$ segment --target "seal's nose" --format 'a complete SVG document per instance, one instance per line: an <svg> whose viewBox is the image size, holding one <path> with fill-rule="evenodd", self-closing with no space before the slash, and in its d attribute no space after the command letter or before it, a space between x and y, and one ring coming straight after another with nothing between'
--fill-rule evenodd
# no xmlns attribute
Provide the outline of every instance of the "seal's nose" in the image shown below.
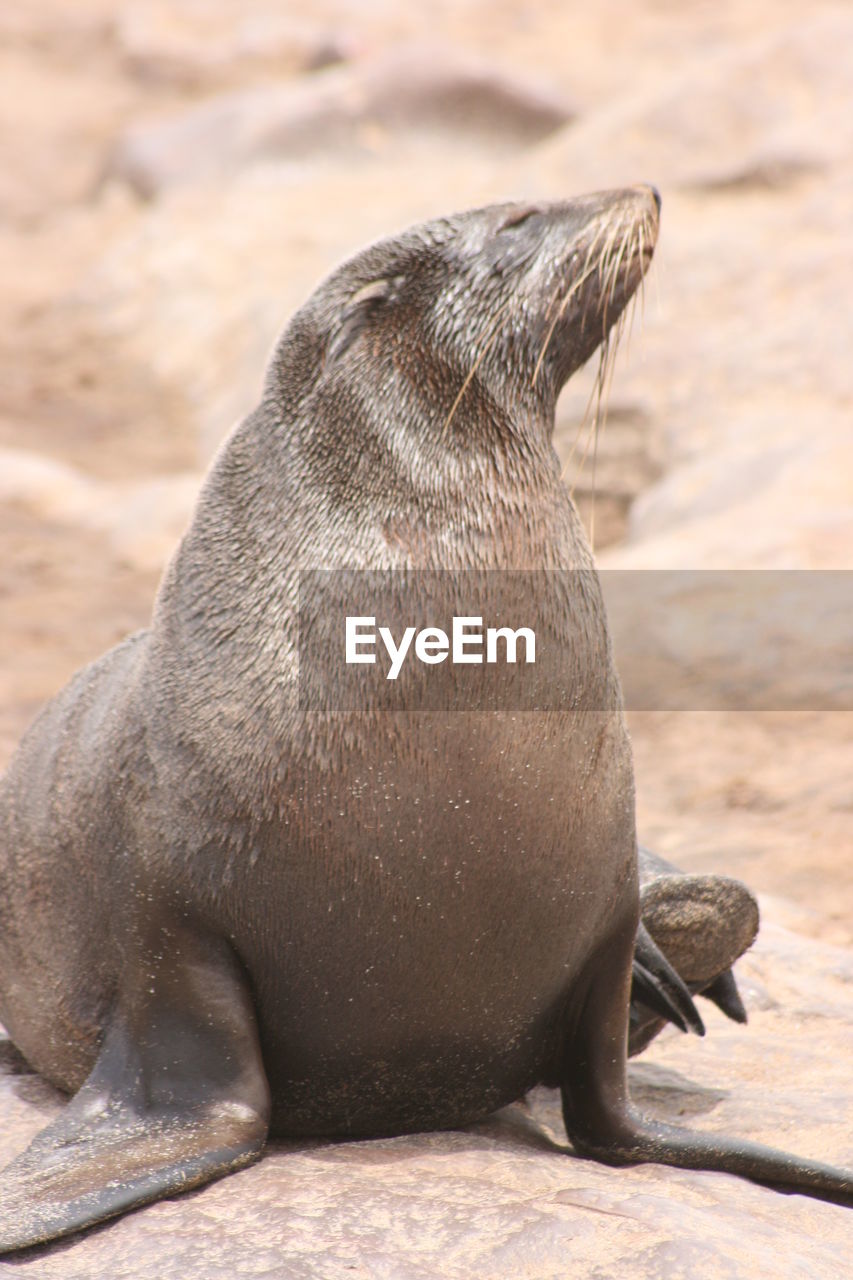
<svg viewBox="0 0 853 1280"><path fill-rule="evenodd" d="M662 202L660 193L656 186L650 184L650 189L656 204L658 214L660 214Z"/></svg>

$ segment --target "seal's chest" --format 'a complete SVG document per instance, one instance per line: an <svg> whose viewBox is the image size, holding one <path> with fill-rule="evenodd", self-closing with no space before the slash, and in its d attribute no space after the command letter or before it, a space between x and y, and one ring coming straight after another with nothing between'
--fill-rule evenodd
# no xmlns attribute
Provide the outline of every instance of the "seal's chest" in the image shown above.
<svg viewBox="0 0 853 1280"><path fill-rule="evenodd" d="M260 961L262 1005L270 1040L282 1045L282 1071L296 1044L314 1072L330 1072L335 1063L410 1061L418 1045L451 1043L473 1072L487 1059L512 1058L512 1046L543 1039L540 1024L549 1020L584 961L633 847L625 803L614 803L612 738L575 739L561 722L536 739L521 724L513 750L504 725L496 736L493 718L459 716L456 726L444 728L442 766L423 769L423 740L402 738L396 754L371 771L352 760L348 798L325 788L302 846L283 861L282 910L267 941L278 962ZM614 840L614 857L600 857L601 836ZM512 1073L515 1084L530 1064L523 1053ZM572 756L583 748L584 771Z"/></svg>

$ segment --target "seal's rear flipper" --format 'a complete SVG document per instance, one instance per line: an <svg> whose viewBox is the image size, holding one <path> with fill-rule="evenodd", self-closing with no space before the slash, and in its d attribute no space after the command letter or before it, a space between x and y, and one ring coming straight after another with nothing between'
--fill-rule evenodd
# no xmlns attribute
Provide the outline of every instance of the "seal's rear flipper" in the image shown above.
<svg viewBox="0 0 853 1280"><path fill-rule="evenodd" d="M91 1075L63 1113L34 1139L30 1147L0 1174L0 1254L50 1241L149 1201L196 1186L248 1163L262 1150L268 1128L269 1092L261 1061L253 1009L244 978L231 954L216 945L170 934L170 951L157 967L136 965L150 984L144 998L122 999Z"/></svg>
<svg viewBox="0 0 853 1280"><path fill-rule="evenodd" d="M628 1011L634 938L634 918L628 918L594 955L587 971L583 1003L565 1046L561 1085L565 1126L578 1153L612 1164L651 1162L691 1169L725 1171L786 1190L853 1205L853 1170L838 1168L745 1140L688 1130L646 1119L632 1108L628 1093L626 1068Z"/></svg>
<svg viewBox="0 0 853 1280"><path fill-rule="evenodd" d="M705 1033L705 1028L688 988L657 946L641 920L635 941L632 976L632 1007L640 1002L687 1033L689 1029L702 1037Z"/></svg>
<svg viewBox="0 0 853 1280"><path fill-rule="evenodd" d="M715 874L687 874L641 845L638 850L641 920L636 940L629 1034L629 1056L639 1054L670 1021L684 1030L684 1009L676 998L681 1017L674 1017L645 979L644 970L651 969L662 981L670 996L674 994L671 974L675 974L692 996L706 996L734 1021L743 1023L748 1019L730 968L754 941L759 925L758 905L753 894L742 882ZM652 938L661 959L650 965L645 953Z"/></svg>
<svg viewBox="0 0 853 1280"><path fill-rule="evenodd" d="M709 986L702 988L701 995L710 1000L730 1019L743 1025L749 1020L733 974L730 969L719 975Z"/></svg>

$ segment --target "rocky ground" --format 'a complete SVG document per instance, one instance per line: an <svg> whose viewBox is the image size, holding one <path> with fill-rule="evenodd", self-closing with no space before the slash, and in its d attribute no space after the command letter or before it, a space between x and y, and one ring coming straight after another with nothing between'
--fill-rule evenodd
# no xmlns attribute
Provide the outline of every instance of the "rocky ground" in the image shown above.
<svg viewBox="0 0 853 1280"><path fill-rule="evenodd" d="M654 180L664 194L661 239L642 321L618 363L596 466L594 531L601 564L645 585L617 653L642 613L666 658L666 681L627 686L637 765L640 826L644 841L687 868L739 875L762 895L764 926L755 950L740 966L751 1022L743 1029L713 1018L705 1042L665 1034L633 1068L634 1090L650 1112L750 1135L851 1165L853 1003L853 689L849 637L853 512L851 316L853 195L853 17L848 6L790 0L714 4L612 0L596 5L445 0L423 7L322 0L298 18L274 1L38 0L0 12L0 537L0 765L37 709L77 667L147 619L159 572L185 521L203 468L229 425L252 405L272 338L327 268L370 238L427 215L503 197L554 198L605 185ZM348 1146L277 1146L262 1164L197 1195L147 1208L76 1243L5 1264L35 1276L351 1276L842 1277L853 1251L853 1213L714 1176L650 1168L616 1172L566 1158L554 1097L545 1093L467 1132ZM7 1049L0 1065L1 1154L12 1156L59 1103ZM569 460L591 384L582 374L561 399L556 442L585 518L592 520L591 469L583 437ZM672 643L671 609L702 607L714 645L699 651L740 682L696 685L696 650ZM720 641L716 621L733 608L712 570L760 595L749 629ZM796 607L784 593L801 572Z"/></svg>

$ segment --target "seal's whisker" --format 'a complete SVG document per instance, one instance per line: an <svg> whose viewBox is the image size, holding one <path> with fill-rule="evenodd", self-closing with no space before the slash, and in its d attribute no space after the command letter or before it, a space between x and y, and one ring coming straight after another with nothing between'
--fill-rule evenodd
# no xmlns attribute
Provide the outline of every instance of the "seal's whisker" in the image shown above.
<svg viewBox="0 0 853 1280"><path fill-rule="evenodd" d="M613 290L611 280L615 281L618 271L618 264L624 244L624 240L620 244L619 253L615 241L611 247L609 259L601 283L601 296L599 305L602 323L602 341L606 338L610 325L610 312L613 296Z"/></svg>
<svg viewBox="0 0 853 1280"><path fill-rule="evenodd" d="M615 359L615 351L621 335L622 316L620 316L617 326L615 341L611 344L610 334L605 340L602 350L597 379L596 409L593 425L593 443L589 532L590 545L594 552L595 546L595 518L597 487L597 462L599 438L606 424L609 391Z"/></svg>
<svg viewBox="0 0 853 1280"><path fill-rule="evenodd" d="M606 333L607 321L607 295L606 282L609 266L615 247L620 228L616 227L611 230L603 246L597 262L600 289L599 290L599 306L602 318L603 334Z"/></svg>
<svg viewBox="0 0 853 1280"><path fill-rule="evenodd" d="M632 293L629 309L621 311L611 331L609 320L620 275L627 278L635 263L639 267L641 296L644 273L643 268L646 238L653 239L648 223L642 222L609 235L596 261L602 286L602 340L599 350L598 369L572 446L561 472L565 477L576 455L581 438L589 422L589 428L576 478L569 492L573 495L592 447L593 465L589 533L592 542L594 535L598 435L606 425L610 391L615 370L616 354L627 332L626 344L630 346L630 336L636 312L637 290Z"/></svg>
<svg viewBox="0 0 853 1280"><path fill-rule="evenodd" d="M617 244L622 228L617 225L611 229L601 253L599 260L600 281L604 289L609 267L616 249Z"/></svg>
<svg viewBox="0 0 853 1280"><path fill-rule="evenodd" d="M578 468L578 474L569 491L572 497L582 473L591 442L591 434L596 428L600 405L600 392L602 361L607 343L607 338L599 349L598 357L599 362L595 378L586 403L578 428L573 445L563 470L564 476L575 454L581 435L589 423L589 432L582 456ZM596 407L595 412L591 413L593 403Z"/></svg>
<svg viewBox="0 0 853 1280"><path fill-rule="evenodd" d="M626 315L624 311L620 314L615 327L615 336L609 356L608 366L606 372L606 382L604 408L606 413L615 370L616 357L622 343L626 322Z"/></svg>
<svg viewBox="0 0 853 1280"><path fill-rule="evenodd" d="M599 305L602 318L603 337L609 327L610 308L613 298L613 282L617 279L620 263L624 252L625 242L628 230L619 223L612 231L608 239L604 252L606 256L600 278L601 284L601 293Z"/></svg>
<svg viewBox="0 0 853 1280"><path fill-rule="evenodd" d="M591 486L590 512L589 525L589 535L590 547L593 552L595 551L595 516L596 482L598 442L599 434L598 423L596 422L593 432L594 441L593 448Z"/></svg>
<svg viewBox="0 0 853 1280"><path fill-rule="evenodd" d="M584 262L583 274L586 278L588 269L593 267L593 255L598 247L600 241L607 231L607 223L601 222L598 227L588 246ZM585 328L589 304L588 300L581 317L581 332ZM602 254L606 251L606 243L599 251L597 262L600 263Z"/></svg>
<svg viewBox="0 0 853 1280"><path fill-rule="evenodd" d="M499 331L499 321L514 300L511 296L498 310L490 321L491 332L485 345L476 358L466 376L445 420L441 434L441 439L444 439L459 405L464 395L475 375L480 365L494 343ZM489 330L488 324L475 341L479 343Z"/></svg>
<svg viewBox="0 0 853 1280"><path fill-rule="evenodd" d="M625 328L626 335L625 340L626 360L630 360L631 348L631 342L636 314L637 304L637 296L636 291L632 296L626 313L627 317Z"/></svg>
<svg viewBox="0 0 853 1280"><path fill-rule="evenodd" d="M645 246L644 233L644 225L641 221L637 226L638 249L640 268L641 273L640 276L639 287L641 314L641 319L644 320L645 310L645 271L642 270Z"/></svg>
<svg viewBox="0 0 853 1280"><path fill-rule="evenodd" d="M657 312L660 313L661 301L659 289L659 282L658 271L661 265L658 261L657 256L654 256L651 261L649 274L654 292L654 299ZM654 244L654 236L653 231L650 234L650 243Z"/></svg>
<svg viewBox="0 0 853 1280"><path fill-rule="evenodd" d="M564 477L574 456L579 438L586 422L591 406L595 402L595 410L592 417L585 447L579 464L576 479L568 491L572 499L592 448L592 464L590 498L589 539L593 551L595 546L595 511L597 491L597 461L599 437L606 427L610 391L614 374L616 357L625 330L626 316L623 311L616 322L612 331L607 333L599 350L599 364L584 414L569 455L562 470Z"/></svg>
<svg viewBox="0 0 853 1280"><path fill-rule="evenodd" d="M584 409L573 444L561 473L564 478L574 457L581 434L589 421L592 429L596 429L599 422L606 419L606 402L602 413L602 397L605 381L609 384L612 377L615 355L624 327L624 312L617 321L615 342L610 333L605 332L598 354L599 362L597 372ZM589 441L585 447L578 473L579 477L589 450ZM605 380L605 364L609 360L609 372ZM593 403L595 403L595 412L591 415ZM570 492L574 491L574 485Z"/></svg>
<svg viewBox="0 0 853 1280"><path fill-rule="evenodd" d="M596 392L598 381L598 369L595 379L591 388L582 414L577 427L571 448L561 471L561 478L565 478L575 456L582 435L589 425L593 425L596 416L591 414L592 406L596 398ZM582 471L584 460L588 452L588 441L584 449L576 480L569 489L570 496L574 494L574 489ZM602 355L599 350L599 363Z"/></svg>
<svg viewBox="0 0 853 1280"><path fill-rule="evenodd" d="M570 497L574 498L575 491L582 474L598 424L598 418L600 409L601 363L604 354L603 347L599 357L599 366L594 384L589 397L588 408L594 401L596 406L595 412L591 419L585 446L578 465L577 475L569 490ZM586 424L587 412L585 411L582 427Z"/></svg>
<svg viewBox="0 0 853 1280"><path fill-rule="evenodd" d="M564 314L569 302L574 295L582 286L593 272L595 266L590 266L573 283L566 293L547 331L542 348L536 362L531 380L531 386L535 386L541 366L543 362L557 325Z"/></svg>
<svg viewBox="0 0 853 1280"><path fill-rule="evenodd" d="M607 230L607 224L604 222L600 222L598 227L588 246L584 262L584 271L590 264L593 256L600 240Z"/></svg>
<svg viewBox="0 0 853 1280"><path fill-rule="evenodd" d="M633 241L633 229L629 229L622 239L618 252L614 258L609 275L609 286L608 293L610 306L613 302L620 268L624 258L626 271L630 266L633 254L625 257L626 246Z"/></svg>
<svg viewBox="0 0 853 1280"><path fill-rule="evenodd" d="M545 341L546 348L554 327L564 313L565 296L560 300L564 292L562 280L558 280L556 285L550 296L544 312L544 320L548 322L549 326ZM544 353L540 353L531 382L531 386L535 384L538 367ZM557 304L556 314L550 319L555 304Z"/></svg>
<svg viewBox="0 0 853 1280"><path fill-rule="evenodd" d="M636 289L631 294L630 301L620 317L621 325L620 332L625 334L626 356L630 357L630 345L636 301ZM626 257L624 270L626 278L636 260L642 277L642 255L640 250L639 227L632 228L630 239L630 248Z"/></svg>
<svg viewBox="0 0 853 1280"><path fill-rule="evenodd" d="M587 425L590 409L594 394L594 387L589 396L582 416L576 430L574 439L571 448L561 471L561 478L564 480L573 460L582 434ZM569 488L570 496L574 491L574 485Z"/></svg>

